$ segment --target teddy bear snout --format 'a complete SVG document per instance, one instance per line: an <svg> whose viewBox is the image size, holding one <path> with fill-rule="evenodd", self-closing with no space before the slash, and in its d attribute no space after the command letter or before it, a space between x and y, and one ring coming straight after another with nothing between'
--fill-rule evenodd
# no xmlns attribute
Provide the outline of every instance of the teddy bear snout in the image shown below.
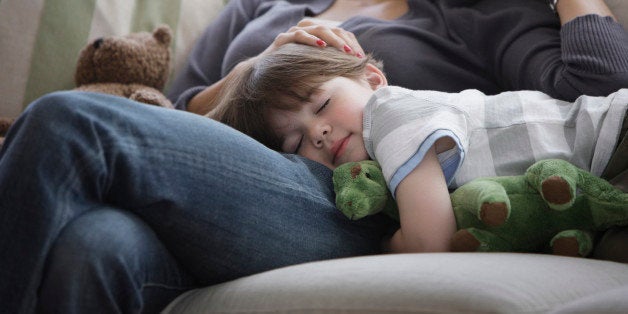
<svg viewBox="0 0 628 314"><path fill-rule="evenodd" d="M95 49L101 48L100 47L104 41L104 39L102 37L97 39L92 43L94 44L92 44Z"/></svg>

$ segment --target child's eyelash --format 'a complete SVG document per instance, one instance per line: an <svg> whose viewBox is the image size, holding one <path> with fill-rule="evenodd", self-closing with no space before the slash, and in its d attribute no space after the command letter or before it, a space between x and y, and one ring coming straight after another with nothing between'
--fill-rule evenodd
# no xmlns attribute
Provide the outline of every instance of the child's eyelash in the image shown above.
<svg viewBox="0 0 628 314"><path fill-rule="evenodd" d="M320 113L330 102L330 99L327 99L315 113L316 114ZM295 154L299 154L298 153L303 141L303 136L302 136L299 141L296 148L295 149L293 153Z"/></svg>
<svg viewBox="0 0 628 314"><path fill-rule="evenodd" d="M330 100L331 99L327 99L323 104L316 112L317 115L320 112L329 104Z"/></svg>

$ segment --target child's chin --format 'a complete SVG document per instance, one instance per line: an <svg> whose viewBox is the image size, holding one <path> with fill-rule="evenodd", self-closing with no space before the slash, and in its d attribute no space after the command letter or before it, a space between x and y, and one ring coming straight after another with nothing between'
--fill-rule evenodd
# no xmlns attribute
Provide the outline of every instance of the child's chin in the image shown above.
<svg viewBox="0 0 628 314"><path fill-rule="evenodd" d="M347 156L347 158L343 158L338 161L337 162L337 166L338 166L345 163L352 162L358 162L368 160L370 160L370 158L367 153L361 154L362 153L359 154L346 154L350 156Z"/></svg>

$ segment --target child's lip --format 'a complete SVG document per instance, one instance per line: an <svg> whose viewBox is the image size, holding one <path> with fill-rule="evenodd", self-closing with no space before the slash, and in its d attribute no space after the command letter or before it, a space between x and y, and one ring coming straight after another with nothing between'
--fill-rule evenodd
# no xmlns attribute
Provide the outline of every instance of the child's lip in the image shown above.
<svg viewBox="0 0 628 314"><path fill-rule="evenodd" d="M333 159L332 163L336 165L336 162L339 158L344 153L344 149L349 141L350 135L349 135L344 138L335 142L331 148L332 156L333 154Z"/></svg>

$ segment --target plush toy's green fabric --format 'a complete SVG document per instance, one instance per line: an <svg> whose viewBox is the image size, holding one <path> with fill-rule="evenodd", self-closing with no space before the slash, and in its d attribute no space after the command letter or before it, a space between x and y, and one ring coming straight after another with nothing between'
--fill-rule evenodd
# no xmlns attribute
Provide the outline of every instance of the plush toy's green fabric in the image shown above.
<svg viewBox="0 0 628 314"><path fill-rule="evenodd" d="M397 205L387 187L381 168L377 162L369 160L366 161L346 163L335 169L333 175L333 183L336 196L336 202L337 208L351 220L356 220L366 216L382 212L399 221Z"/></svg>
<svg viewBox="0 0 628 314"><path fill-rule="evenodd" d="M476 179L460 187L451 194L451 198L458 229L452 240L452 250L459 251L551 252L562 255L585 256L593 249L592 232L606 229L612 226L628 226L628 195L615 188L606 181L561 160L545 160L536 163L528 169L525 175ZM371 160L345 164L335 169L333 178L337 207L349 218L354 220L377 213L383 212L398 220L399 216L395 202L387 188L379 165Z"/></svg>

